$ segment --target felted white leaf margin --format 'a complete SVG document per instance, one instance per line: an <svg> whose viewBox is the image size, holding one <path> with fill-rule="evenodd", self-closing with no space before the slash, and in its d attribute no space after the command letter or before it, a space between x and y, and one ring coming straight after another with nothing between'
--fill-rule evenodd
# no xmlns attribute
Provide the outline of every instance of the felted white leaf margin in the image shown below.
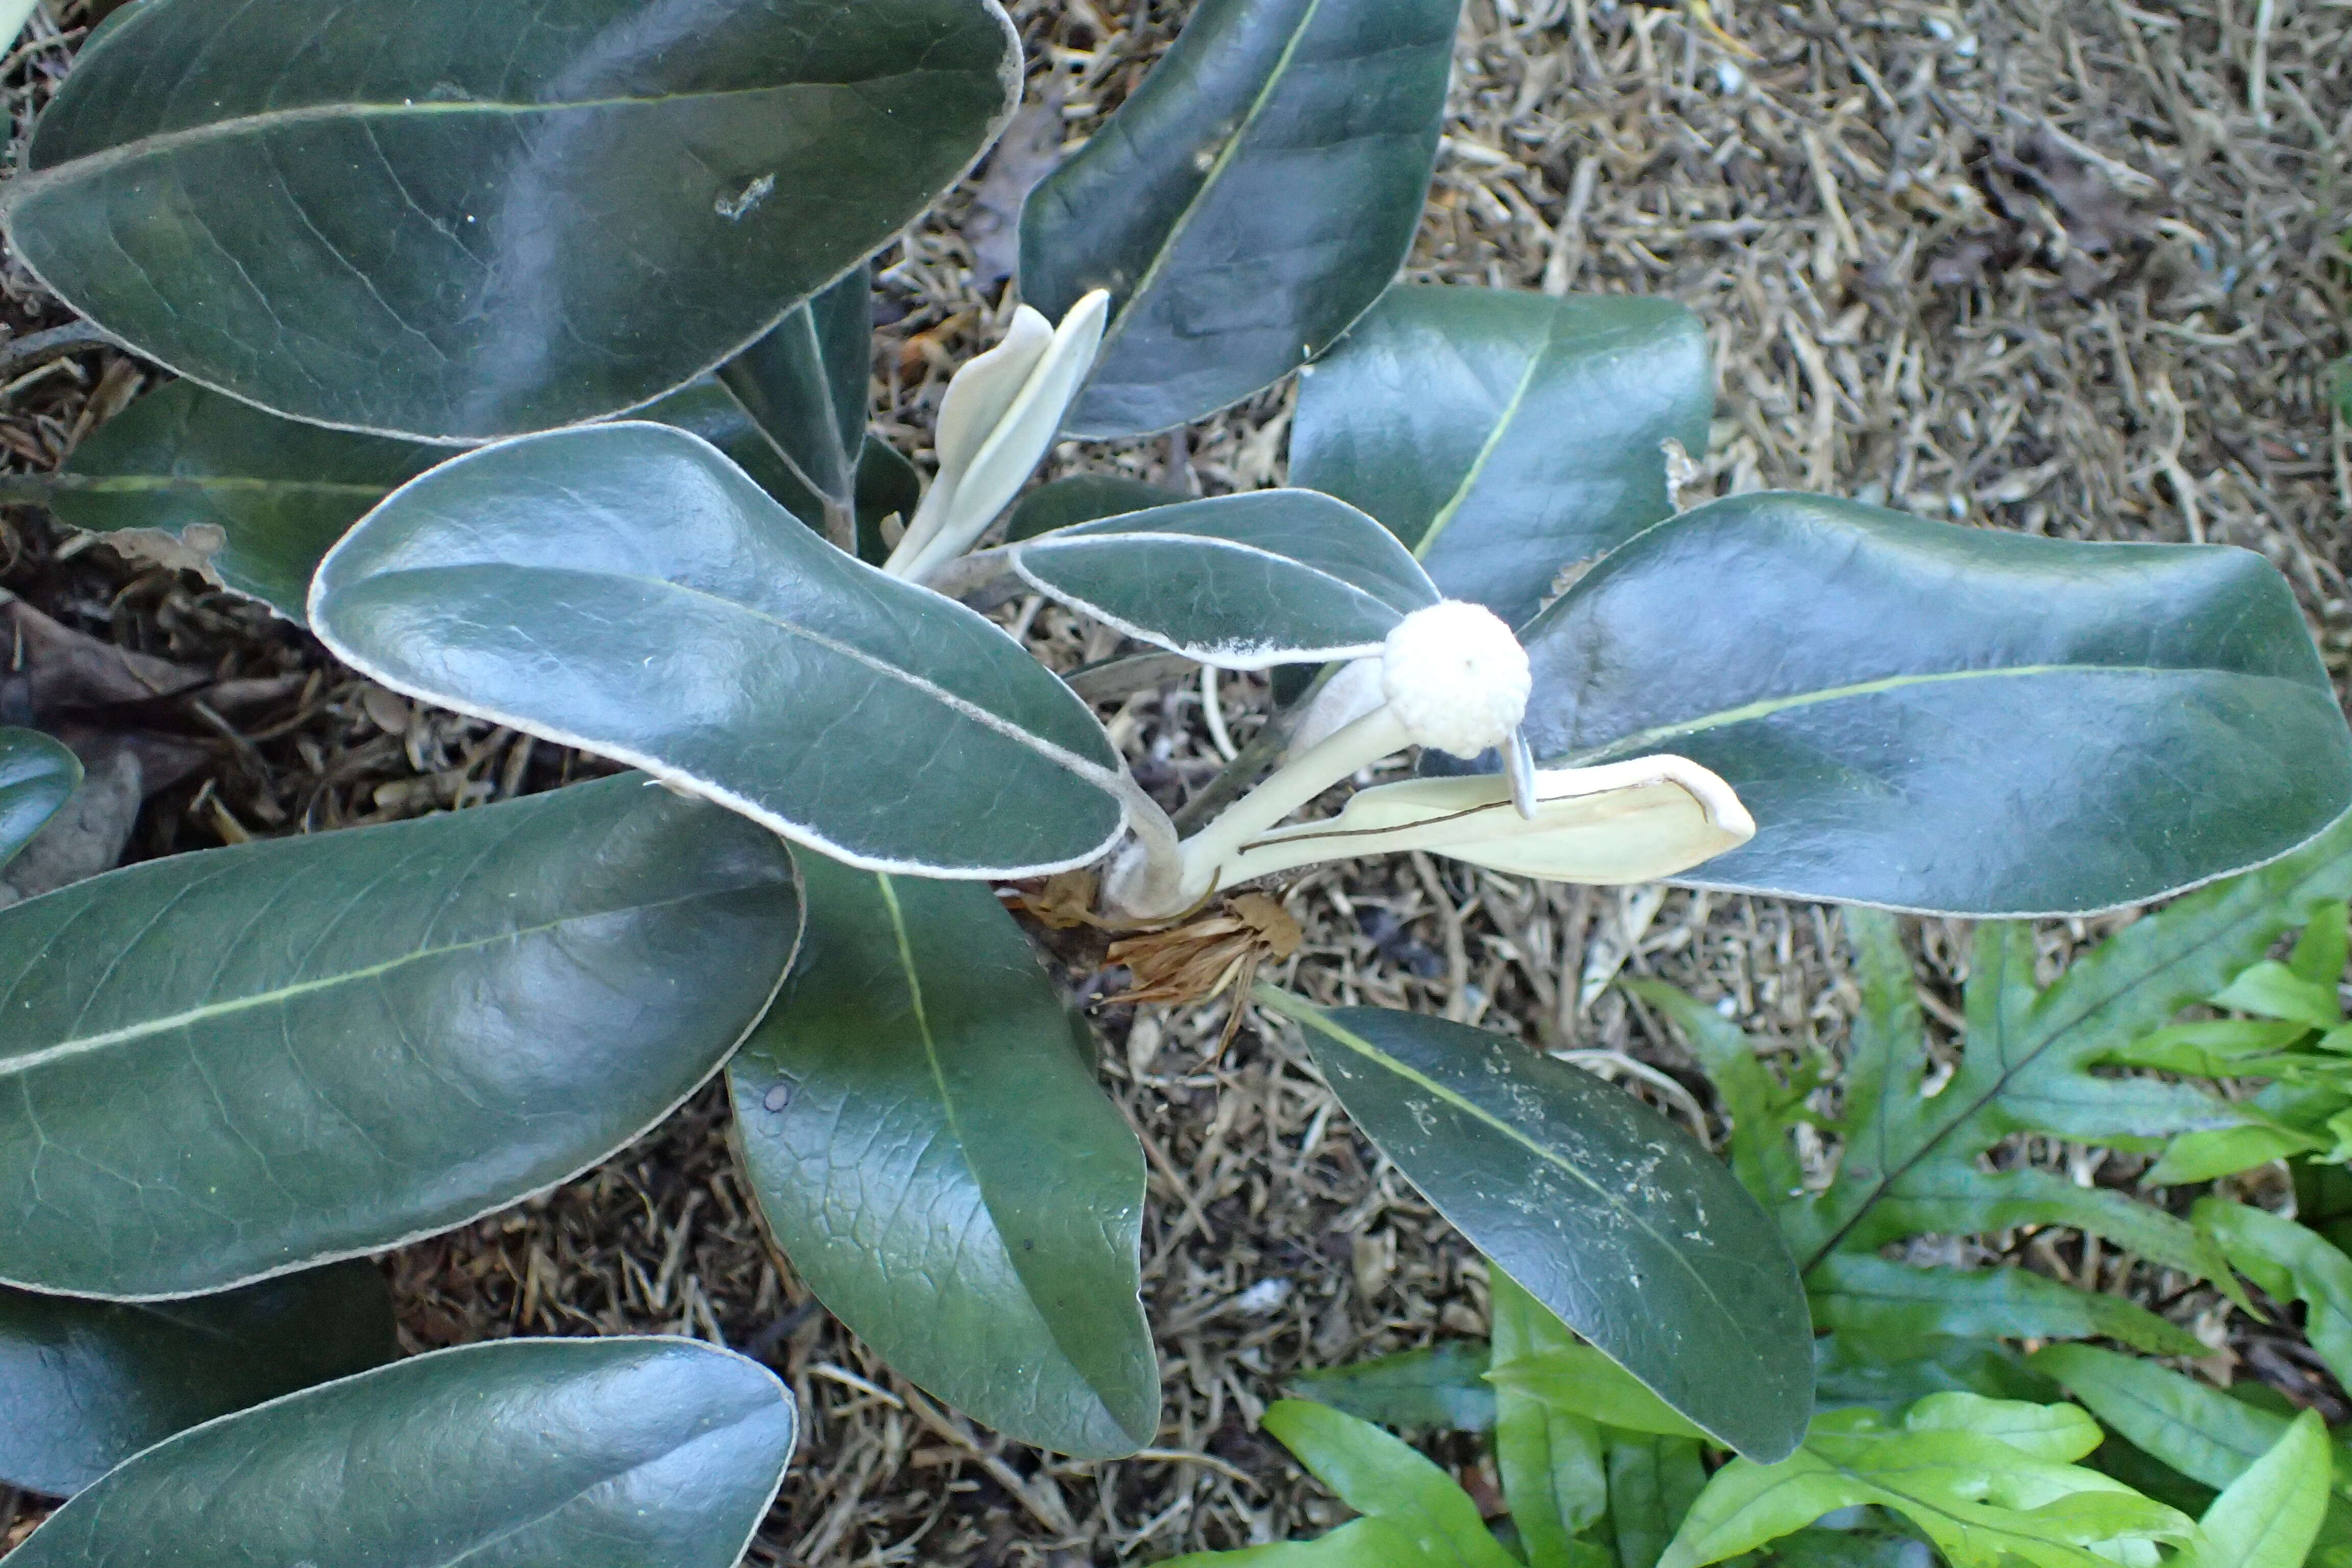
<svg viewBox="0 0 2352 1568"><path fill-rule="evenodd" d="M860 562L799 523L709 442L666 426L620 420L519 437L464 453L394 491L321 560L308 604L310 623L330 649L358 672L415 699L635 766L844 863L875 870L973 880L1038 877L1092 863L1127 834L1168 858L1177 847L1163 811L1138 785L1089 707L995 624L965 606Z"/></svg>
<svg viewBox="0 0 2352 1568"><path fill-rule="evenodd" d="M1014 571L1036 591L1118 631L1218 668L1243 671L1377 656L1404 621L1442 609L1440 592L1394 535L1368 515L1318 491L1275 489L1186 500L1074 524L1006 546ZM1470 610L1494 622L1491 637L1525 663L1507 627L1478 605L1455 605L1438 619Z"/></svg>

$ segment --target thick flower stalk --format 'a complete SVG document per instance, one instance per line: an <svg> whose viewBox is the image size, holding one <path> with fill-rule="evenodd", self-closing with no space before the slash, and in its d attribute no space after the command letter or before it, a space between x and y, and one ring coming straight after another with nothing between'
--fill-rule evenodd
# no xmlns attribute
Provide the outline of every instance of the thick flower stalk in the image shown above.
<svg viewBox="0 0 2352 1568"><path fill-rule="evenodd" d="M970 550L1019 489L1053 443L1065 412L1094 363L1109 310L1109 295L1097 289L1078 300L1056 328L1029 305L1017 307L1003 342L962 366L949 383L934 434L938 472L883 569L898 576L920 582Z"/></svg>
<svg viewBox="0 0 2352 1568"><path fill-rule="evenodd" d="M1468 760L1505 742L1523 719L1531 681L1528 658L1508 627L1483 605L1445 600L1408 616L1389 634L1380 657L1380 702L1295 756L1182 847L1186 890L1195 899L1210 891L1217 868L1287 816L1356 772L1411 745L1431 746Z"/></svg>
<svg viewBox="0 0 2352 1568"><path fill-rule="evenodd" d="M1680 870L1747 840L1755 826L1730 787L1706 769L1678 756L1655 756L1582 769L1536 770L1519 731L1532 686L1528 657L1507 626L1482 605L1445 600L1403 617L1378 654L1343 673L1349 684L1326 710L1326 730L1170 856L1132 843L1113 865L1105 889L1112 910L1138 919L1168 918L1233 885L1319 860L1420 848L1521 874L1598 883L1643 881ZM1411 746L1432 747L1465 759L1503 748L1505 773L1410 780L1359 791L1336 817L1283 827L1283 819L1363 768Z"/></svg>

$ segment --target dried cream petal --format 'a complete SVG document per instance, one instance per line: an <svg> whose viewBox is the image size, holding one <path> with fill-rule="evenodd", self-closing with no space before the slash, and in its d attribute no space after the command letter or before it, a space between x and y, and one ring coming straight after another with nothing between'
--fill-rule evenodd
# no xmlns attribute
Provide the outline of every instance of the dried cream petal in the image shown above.
<svg viewBox="0 0 2352 1568"><path fill-rule="evenodd" d="M1271 831L1244 845L1219 871L1219 887L1320 860L1412 849L1442 854L1506 872L1562 881L1605 885L1647 881L1673 876L1748 840L1755 824L1727 783L1684 757L1659 755L1581 769L1539 770L1536 775L1537 816L1523 819L1514 806L1509 781L1500 774L1411 780L1359 791L1335 817Z"/></svg>

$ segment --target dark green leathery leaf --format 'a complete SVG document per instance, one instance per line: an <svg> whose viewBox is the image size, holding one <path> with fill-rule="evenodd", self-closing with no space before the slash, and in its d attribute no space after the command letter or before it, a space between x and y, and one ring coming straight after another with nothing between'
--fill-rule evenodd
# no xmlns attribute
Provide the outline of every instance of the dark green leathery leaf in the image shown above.
<svg viewBox="0 0 2352 1568"><path fill-rule="evenodd" d="M1117 309L1091 376L1065 421L1070 435L1098 437L1138 434L1193 421L1264 388L1330 345L1391 281L1419 223L1438 138L1459 0L1208 0L1191 14L1181 35L1107 124L1030 194L1022 218L1021 286L1024 299L1056 320L1092 288L1110 290Z"/></svg>
<svg viewBox="0 0 2352 1568"><path fill-rule="evenodd" d="M1013 510L1004 528L1005 542L1020 542L1074 524L1192 500L1187 493L1118 475L1080 473L1044 484L1024 494Z"/></svg>
<svg viewBox="0 0 2352 1568"><path fill-rule="evenodd" d="M48 505L61 522L107 536L121 549L194 569L299 621L315 563L355 521L397 486L451 455L447 448L323 428L280 417L182 380L139 399L78 446L59 475Z"/></svg>
<svg viewBox="0 0 2352 1568"><path fill-rule="evenodd" d="M455 815L148 860L0 911L0 1281L94 1296L145 1300L205 1291L396 1244L460 1224L572 1175L641 1133L707 1079L762 1013L790 961L800 922L793 873L782 845L751 823L630 774Z"/></svg>
<svg viewBox="0 0 2352 1568"><path fill-rule="evenodd" d="M716 376L701 376L642 409L637 417L689 432L716 447L782 507L812 529L824 532L826 518L824 499L807 486L768 433L727 385Z"/></svg>
<svg viewBox="0 0 2352 1568"><path fill-rule="evenodd" d="M1551 298L1533 293L1449 286L1393 287L1303 379L1291 439L1290 482L1340 498L1379 519L1408 544L1446 595L1480 602L1515 626L1535 614L1565 567L1601 554L1674 512L1664 443L1672 440L1695 458L1705 449L1713 403L1713 363L1706 334L1696 314L1669 300L1617 296Z"/></svg>
<svg viewBox="0 0 2352 1568"><path fill-rule="evenodd" d="M457 458L396 493L351 533L320 569L310 607L313 626L341 658L408 694L639 764L835 857L874 868L967 878L1036 875L1097 858L1122 828L1122 763L1091 710L998 627L963 606L861 563L802 527L707 443L663 427L629 421L529 437Z"/></svg>
<svg viewBox="0 0 2352 1568"><path fill-rule="evenodd" d="M5 865L69 797L82 778L82 768L75 753L50 737L31 730L0 727L0 865Z"/></svg>
<svg viewBox="0 0 2352 1568"><path fill-rule="evenodd" d="M395 1354L392 1303L381 1271L368 1262L352 1261L286 1276L217 1295L152 1303L102 1302L0 1289L0 1483L60 1497L77 1491L135 1452L205 1421L310 1384L366 1370Z"/></svg>
<svg viewBox="0 0 2352 1568"><path fill-rule="evenodd" d="M1124 632L1220 668L1242 669L1361 657L1378 651L1388 633L1407 615L1438 602L1438 591L1391 534L1344 502L1305 489L1275 489L1179 502L1070 526L1021 542L1010 550L1014 567L1031 584Z"/></svg>
<svg viewBox="0 0 2352 1568"><path fill-rule="evenodd" d="M854 503L857 556L870 564L879 566L887 561L892 547L884 538L881 525L895 515L901 528L912 517L922 495L922 478L913 464L887 442L877 438L867 440L860 456L855 485Z"/></svg>
<svg viewBox="0 0 2352 1568"><path fill-rule="evenodd" d="M1757 1203L1706 1149L1622 1090L1511 1040L1457 1024L1379 1007L1318 1009L1272 987L1259 986L1256 1000L1298 1023L1308 1050L1349 1115L1460 1231L1546 1307L1696 1426L1738 1451L1769 1462L1794 1449L1811 1409L1811 1331L1795 1267Z"/></svg>
<svg viewBox="0 0 2352 1568"><path fill-rule="evenodd" d="M374 7L321 10L306 0L145 0L89 53L44 113L5 198L10 247L79 310L146 356L249 401L321 424L465 442L575 422L645 403L736 353L887 239L971 165L1011 110L1019 80L1017 39L993 0L871 0L849 9L820 0L434 0L389 26Z"/></svg>
<svg viewBox="0 0 2352 1568"><path fill-rule="evenodd" d="M1526 731L1538 759L1557 766L1664 752L1687 756L1730 783L1759 824L1754 840L1689 872L1688 881L1762 892L1981 915L2085 910L2146 900L2272 858L2311 837L2352 803L2352 739L2286 584L2256 554L2231 548L2075 542L1963 528L1824 498L1765 493L1714 501L1653 528L1604 559L1522 632L1535 674Z"/></svg>
<svg viewBox="0 0 2352 1568"><path fill-rule="evenodd" d="M1100 1090L1091 1059L1070 1050L1073 1020L1022 931L987 887L864 872L806 852L799 856L811 913L805 953L771 1015L730 1066L737 1143L755 1195L777 1241L822 1301L899 1372L961 1410L1022 1441L1087 1458L1123 1455L1152 1440L1160 1411L1159 1376L1138 1294L1145 1163L1134 1134Z"/></svg>
<svg viewBox="0 0 2352 1568"><path fill-rule="evenodd" d="M801 484L819 500L824 516L807 520L841 543L854 520L866 424L873 344L871 268L863 262L834 284L791 310L776 327L721 368L719 377L768 437Z"/></svg>
<svg viewBox="0 0 2352 1568"><path fill-rule="evenodd" d="M137 1455L65 1505L11 1554L25 1568L138 1563L184 1568L231 1563L332 1563L338 1568L732 1568L767 1510L793 1451L797 1424L791 1394L770 1372L744 1357L688 1340L622 1338L496 1341L425 1354L223 1417Z"/></svg>
<svg viewBox="0 0 2352 1568"><path fill-rule="evenodd" d="M56 479L47 502L61 522L107 536L119 549L202 574L299 622L317 563L345 532L398 486L453 455L449 448L341 430L286 419L184 379L140 399L78 447ZM793 514L821 529L824 521L824 502L802 482L761 426L718 379L704 375L646 406L641 417L692 432L717 446Z"/></svg>

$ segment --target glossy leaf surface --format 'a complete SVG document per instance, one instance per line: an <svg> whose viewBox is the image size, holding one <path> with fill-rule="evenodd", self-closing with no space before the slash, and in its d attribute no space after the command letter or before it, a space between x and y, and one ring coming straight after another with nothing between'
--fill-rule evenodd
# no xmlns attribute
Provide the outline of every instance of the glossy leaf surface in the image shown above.
<svg viewBox="0 0 2352 1568"><path fill-rule="evenodd" d="M60 1497L79 1490L130 1456L190 1426L305 1386L356 1373L391 1359L395 1351L392 1304L382 1273L372 1264L354 1261L283 1277L220 1295L160 1303L110 1303L0 1289L0 1483Z"/></svg>
<svg viewBox="0 0 2352 1568"><path fill-rule="evenodd" d="M1029 195L1022 223L1021 284L1024 299L1057 320L1089 289L1109 289L1117 310L1091 378L1065 421L1069 435L1096 437L1133 435L1193 421L1272 384L1330 345L1391 281L1419 223L1438 137L1459 0L1358 0L1341 6L1311 0L1208 0L1191 13L1181 36L1106 125Z"/></svg>
<svg viewBox="0 0 2352 1568"><path fill-rule="evenodd" d="M732 1568L768 1508L793 1450L797 1425L791 1395L770 1372L745 1358L683 1339L501 1340L421 1355L213 1422L139 1455L68 1503L12 1554L23 1568L138 1563L182 1568L226 1563L333 1563L344 1568Z"/></svg>
<svg viewBox="0 0 2352 1568"><path fill-rule="evenodd" d="M1662 442L1674 439L1691 457L1704 452L1713 405L1713 361L1704 327L1689 310L1665 300L1622 296L1550 297L1511 290L1402 284L1391 289L1303 379L1291 437L1290 482L1347 500L1395 531L1448 596L1481 602L1515 626L1533 616L1564 567L1606 552L1673 512Z"/></svg>
<svg viewBox="0 0 2352 1568"><path fill-rule="evenodd" d="M761 1013L789 963L800 924L790 858L773 837L740 817L627 775L462 813L149 860L0 911L0 1280L89 1295L145 1299L202 1291L385 1247L462 1223L577 1173L659 1120L711 1074Z"/></svg>
<svg viewBox="0 0 2352 1568"><path fill-rule="evenodd" d="M1730 783L1758 823L1755 839L1689 874L1706 886L1980 915L2084 910L2141 900L2276 857L2314 836L2352 803L2352 739L2285 582L2256 554L2230 548L2073 542L1967 529L1822 498L1758 493L1704 505L1650 530L1601 563L1523 632L1536 678L1526 729L1538 760L1562 766L1663 751L1689 757Z"/></svg>
<svg viewBox="0 0 2352 1568"><path fill-rule="evenodd" d="M80 781L83 768L72 752L48 736L31 730L0 727L0 865L5 865L69 797Z"/></svg>
<svg viewBox="0 0 2352 1568"><path fill-rule="evenodd" d="M1732 1448L1780 1458L1801 1438L1811 1399L1811 1330L1794 1268L1768 1220L1726 1169L1678 1130L1628 1095L1576 1068L1487 1033L1435 1018L1378 1008L1319 1009L1264 986L1258 1001L1298 1021L1309 1051L1348 1113L1458 1229L1544 1305L1683 1415Z"/></svg>
<svg viewBox="0 0 2352 1568"><path fill-rule="evenodd" d="M894 514L902 524L911 517L922 496L922 478L912 462L882 439L869 439L863 449L856 479L855 513L858 558L878 567L887 559L891 546L883 538L881 525Z"/></svg>
<svg viewBox="0 0 2352 1568"><path fill-rule="evenodd" d="M1440 597L1423 572L1391 535L1350 506L1308 490L1275 489L1184 501L1076 525L1017 544L1010 551L1015 568L1032 585L1127 634L1225 669L1260 669L1280 663L1320 662L1374 654L1400 619Z"/></svg>
<svg viewBox="0 0 2352 1568"><path fill-rule="evenodd" d="M351 527L401 484L454 455L446 448L287 420L184 379L142 398L77 448L58 480L49 507L68 526L111 535L115 543L171 565L185 566L301 622L317 563ZM794 515L822 529L824 510L740 402L714 378L702 376L646 407L642 417L691 432L717 446Z"/></svg>
<svg viewBox="0 0 2352 1568"><path fill-rule="evenodd" d="M720 369L718 376L769 437L801 484L819 500L828 515L809 520L823 531L829 521L853 517L860 463L865 446L873 347L872 285L869 265L859 263L834 284L791 310L778 325Z"/></svg>
<svg viewBox="0 0 2352 1568"><path fill-rule="evenodd" d="M997 626L961 606L856 562L803 527L710 447L670 429L627 422L522 439L457 458L397 493L354 531L320 566L310 607L313 626L344 660L403 692L633 763L835 857L875 868L971 878L1025 876L1088 861L1108 847L1124 818L1110 793L1121 762L1089 710Z"/></svg>
<svg viewBox="0 0 2352 1568"><path fill-rule="evenodd" d="M701 376L643 408L637 417L695 434L720 450L784 509L811 528L823 533L828 524L824 500L806 485L767 432L725 383L714 376Z"/></svg>
<svg viewBox="0 0 2352 1568"><path fill-rule="evenodd" d="M850 11L816 0L499 0L418 9L390 30L371 8L321 11L305 0L162 0L134 8L85 54L42 118L7 205L11 247L85 313L146 355L208 384L297 418L425 438L473 441L574 422L641 404L719 364L893 234L970 165L1011 110L1018 48L1003 12L988 0L873 0Z"/></svg>
<svg viewBox="0 0 2352 1568"><path fill-rule="evenodd" d="M451 455L446 448L322 428L282 418L182 380L142 396L79 446L66 463L49 506L60 521L75 528L130 537L123 544L172 561L173 545L186 552L186 563L227 588L263 600L289 617L300 620L313 567L338 538L394 488Z"/></svg>
<svg viewBox="0 0 2352 1568"><path fill-rule="evenodd" d="M1004 530L1005 542L1015 542L1075 524L1192 500L1184 492L1118 475L1082 473L1054 480L1027 491L1013 508Z"/></svg>
<svg viewBox="0 0 2352 1568"><path fill-rule="evenodd" d="M821 1300L901 1373L978 1419L1024 1442L1091 1458L1121 1455L1151 1442L1160 1411L1157 1365L1138 1296L1145 1162L1135 1137L1072 1045L1074 1021L1021 930L986 886L877 875L803 853L799 858L811 917L803 956L774 1009L730 1068L739 1150L772 1233Z"/></svg>

